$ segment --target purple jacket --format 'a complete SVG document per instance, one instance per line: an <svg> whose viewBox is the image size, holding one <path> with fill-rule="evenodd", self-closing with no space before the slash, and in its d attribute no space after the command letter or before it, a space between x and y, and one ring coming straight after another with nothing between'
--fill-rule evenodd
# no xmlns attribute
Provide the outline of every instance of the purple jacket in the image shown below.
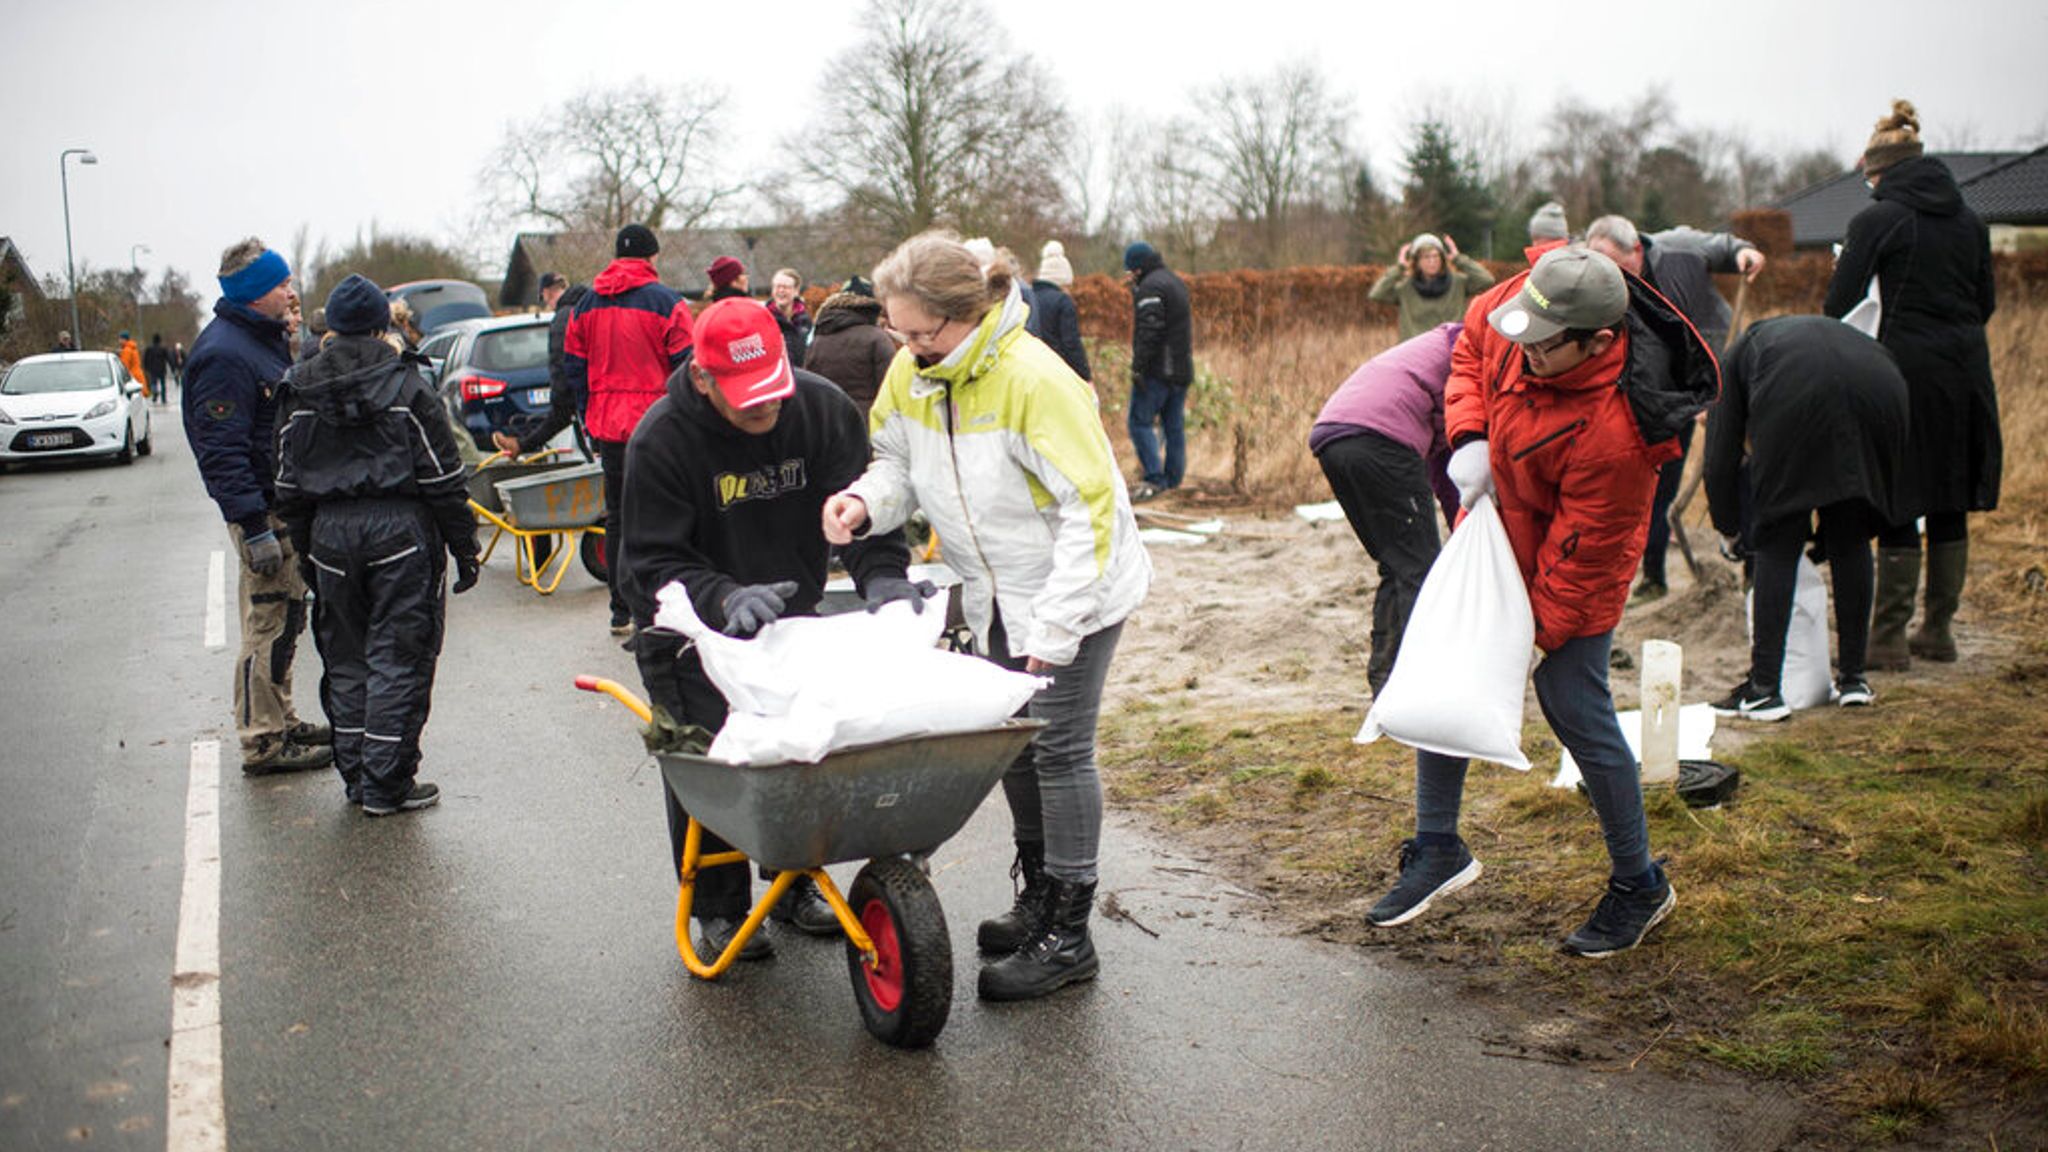
<svg viewBox="0 0 2048 1152"><path fill-rule="evenodd" d="M1368 361L1349 377L1323 406L1309 434L1309 447L1318 454L1331 442L1370 431L1414 450L1427 464L1433 488L1449 510L1457 507L1455 490L1443 472L1449 451L1444 429L1444 389L1451 370L1451 350L1462 329L1462 323L1446 323L1407 340Z"/></svg>

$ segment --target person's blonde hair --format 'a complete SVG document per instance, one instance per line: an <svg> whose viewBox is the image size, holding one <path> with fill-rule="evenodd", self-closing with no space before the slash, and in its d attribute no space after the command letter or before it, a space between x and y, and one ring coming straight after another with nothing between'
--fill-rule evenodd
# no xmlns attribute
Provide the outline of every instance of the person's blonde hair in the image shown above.
<svg viewBox="0 0 2048 1152"><path fill-rule="evenodd" d="M801 274L792 268L785 267L777 270L771 277L771 285L774 278L785 276L791 277L799 293L805 287L805 281Z"/></svg>
<svg viewBox="0 0 2048 1152"><path fill-rule="evenodd" d="M1006 263L999 262L984 273L977 256L951 230L935 229L905 240L872 271L875 295L884 302L897 295L912 297L927 311L944 320L977 321L989 307L1007 297L1014 279Z"/></svg>

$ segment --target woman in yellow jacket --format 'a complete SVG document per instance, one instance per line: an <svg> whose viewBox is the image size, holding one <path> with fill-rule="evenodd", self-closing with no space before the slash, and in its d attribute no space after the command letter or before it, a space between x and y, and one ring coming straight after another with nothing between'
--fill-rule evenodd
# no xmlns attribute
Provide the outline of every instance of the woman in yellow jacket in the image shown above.
<svg viewBox="0 0 2048 1152"><path fill-rule="evenodd" d="M1002 261L985 270L971 251L949 232L929 232L905 241L872 276L892 334L903 342L870 412L873 461L862 477L826 502L823 513L826 538L843 544L859 533L894 529L922 509L945 546L945 561L961 576L964 613L982 653L1003 665L1052 678L1027 711L1047 725L1004 778L1024 887L1011 911L981 924L977 942L994 958L980 973L979 994L991 1000L1033 999L1095 974L1099 964L1088 933L1103 809L1094 749L1101 693L1123 622L1145 597L1152 571L1092 391L1059 355L1025 330L1026 305Z"/></svg>

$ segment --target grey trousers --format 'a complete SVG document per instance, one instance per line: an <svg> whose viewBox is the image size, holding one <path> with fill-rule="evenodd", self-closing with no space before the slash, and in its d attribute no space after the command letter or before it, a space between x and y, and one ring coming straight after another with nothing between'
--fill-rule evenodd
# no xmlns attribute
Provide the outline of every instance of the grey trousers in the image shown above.
<svg viewBox="0 0 2048 1152"><path fill-rule="evenodd" d="M1121 622L1085 636L1072 663L1045 670L1054 682L1028 703L1021 714L1047 724L1007 771L1001 783L1013 817L1014 837L1019 842L1044 842L1047 874L1073 884L1096 881L1103 808L1096 754L1096 733L1101 697L1122 626ZM990 653L1007 652L1006 636L999 615L989 631ZM1007 668L1023 671L1025 658L991 655L991 659Z"/></svg>

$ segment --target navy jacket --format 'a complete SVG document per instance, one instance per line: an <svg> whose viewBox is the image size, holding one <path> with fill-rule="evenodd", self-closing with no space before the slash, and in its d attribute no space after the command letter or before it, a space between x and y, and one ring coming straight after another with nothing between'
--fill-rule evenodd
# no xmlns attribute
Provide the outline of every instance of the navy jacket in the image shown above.
<svg viewBox="0 0 2048 1152"><path fill-rule="evenodd" d="M225 522L241 525L249 536L270 530L269 514L273 501L275 405L277 385L293 364L284 324L224 298L215 304L215 319L198 335L185 366L181 402L184 426L208 492L220 508Z"/></svg>
<svg viewBox="0 0 2048 1152"><path fill-rule="evenodd" d="M1132 288L1134 303L1134 325L1131 369L1134 377L1156 378L1171 386L1189 386L1194 378L1191 348L1191 316L1188 291L1183 281L1155 255L1139 272L1139 278Z"/></svg>
<svg viewBox="0 0 2048 1152"><path fill-rule="evenodd" d="M1093 380L1079 328L1077 308L1074 301L1062 287L1050 281L1040 280L1031 284L1036 305L1034 316L1039 317L1040 326L1036 334L1065 360L1083 381Z"/></svg>

